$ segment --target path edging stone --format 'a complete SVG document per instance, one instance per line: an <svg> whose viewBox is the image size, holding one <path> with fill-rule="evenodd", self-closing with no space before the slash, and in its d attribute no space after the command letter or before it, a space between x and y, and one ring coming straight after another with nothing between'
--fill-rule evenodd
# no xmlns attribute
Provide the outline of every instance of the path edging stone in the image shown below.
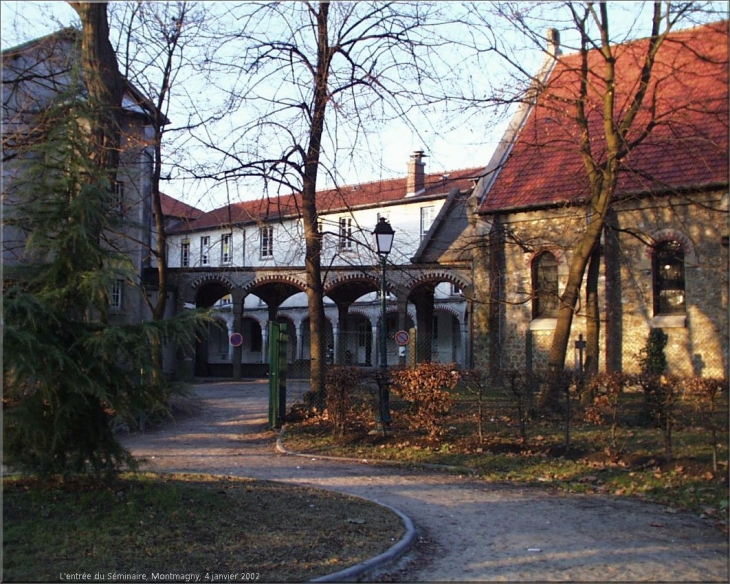
<svg viewBox="0 0 730 584"><path fill-rule="evenodd" d="M400 517L405 527L405 533L401 539L384 552L365 561L337 572L320 577L310 582L343 582L358 581L366 574L389 566L409 551L416 541L416 531L412 520L398 509L376 500L352 495L348 495L374 503L391 511ZM339 457L313 456L289 451L283 446L282 439L285 428L284 426L277 436L276 445L277 451L283 454L311 458L318 458L336 460L348 460Z"/></svg>

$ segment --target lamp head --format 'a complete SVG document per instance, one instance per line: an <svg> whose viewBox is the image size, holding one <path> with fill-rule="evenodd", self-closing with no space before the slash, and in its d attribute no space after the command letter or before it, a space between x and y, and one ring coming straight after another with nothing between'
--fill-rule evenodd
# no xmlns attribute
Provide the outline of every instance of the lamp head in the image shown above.
<svg viewBox="0 0 730 584"><path fill-rule="evenodd" d="M376 249L379 256L387 256L391 250L395 232L389 222L384 217L380 217L373 233Z"/></svg>

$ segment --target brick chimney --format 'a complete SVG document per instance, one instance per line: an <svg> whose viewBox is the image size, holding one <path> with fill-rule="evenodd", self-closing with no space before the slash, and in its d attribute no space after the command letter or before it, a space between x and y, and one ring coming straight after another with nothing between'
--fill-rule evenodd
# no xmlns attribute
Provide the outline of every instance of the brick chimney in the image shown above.
<svg viewBox="0 0 730 584"><path fill-rule="evenodd" d="M557 57L560 53L560 35L558 30L554 28L549 28L546 35L547 41L547 54L553 57Z"/></svg>
<svg viewBox="0 0 730 584"><path fill-rule="evenodd" d="M424 180L424 173L425 163L421 160L427 156L420 150L414 152L410 157L408 164L408 170L406 190L406 196L412 196L424 190L425 185Z"/></svg>

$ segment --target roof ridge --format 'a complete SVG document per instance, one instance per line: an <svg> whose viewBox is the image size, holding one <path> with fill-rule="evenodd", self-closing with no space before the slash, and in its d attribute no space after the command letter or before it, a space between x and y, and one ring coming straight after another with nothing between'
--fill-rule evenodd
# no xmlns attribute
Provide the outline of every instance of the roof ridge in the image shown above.
<svg viewBox="0 0 730 584"><path fill-rule="evenodd" d="M237 201L222 205L204 213L209 214L224 211L230 207L234 207L244 208L250 205L259 204L263 201L275 201L297 196L301 194L299 192L290 193L272 196L258 197L246 200ZM353 187L365 187L371 185L376 185L401 181L405 182L408 176L404 176L388 179L383 179L346 184L317 190L317 193L346 192L352 191ZM459 168L446 171L438 171L430 173L426 173L426 178L431 177L435 177L472 171L483 172L483 166L479 165L475 166Z"/></svg>
<svg viewBox="0 0 730 584"><path fill-rule="evenodd" d="M3 56L12 56L13 54L20 53L36 45L40 45L51 40L55 37L62 39L66 37L74 40L80 32L75 26L68 26L42 36L25 41L17 45L1 50L0 53Z"/></svg>

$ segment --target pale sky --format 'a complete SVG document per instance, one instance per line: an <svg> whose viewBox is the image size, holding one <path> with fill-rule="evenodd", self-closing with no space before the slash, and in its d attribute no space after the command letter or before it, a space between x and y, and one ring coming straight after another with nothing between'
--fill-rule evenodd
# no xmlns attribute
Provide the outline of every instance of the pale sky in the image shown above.
<svg viewBox="0 0 730 584"><path fill-rule="evenodd" d="M418 137L405 124L391 123L387 128L368 138L366 152L362 159L349 167L338 167L342 183L347 184L404 176L409 155L415 150L426 150L426 172L446 172L466 167L486 166L505 129L505 122L497 123L494 112L486 112L481 116L471 117L468 123L459 123L437 120ZM2 49L48 34L62 27L78 23L75 11L65 2L37 2L1 0L0 5L1 44ZM250 186L210 184L203 185L187 180L175 180L163 185L164 192L206 210L224 205L229 199L233 201L261 197L262 190L254 185ZM534 73L539 69L542 56L534 51L526 56L525 68ZM472 76L494 75L494 71L474 71ZM646 3L624 3L622 7L645 7ZM205 100L205 87L199 90L200 99ZM176 118L174 108L169 115L174 125ZM321 175L319 185L326 188L325 177ZM631 31L634 37L641 36L641 31ZM562 38L563 45L571 40ZM546 22L545 28L553 24Z"/></svg>

